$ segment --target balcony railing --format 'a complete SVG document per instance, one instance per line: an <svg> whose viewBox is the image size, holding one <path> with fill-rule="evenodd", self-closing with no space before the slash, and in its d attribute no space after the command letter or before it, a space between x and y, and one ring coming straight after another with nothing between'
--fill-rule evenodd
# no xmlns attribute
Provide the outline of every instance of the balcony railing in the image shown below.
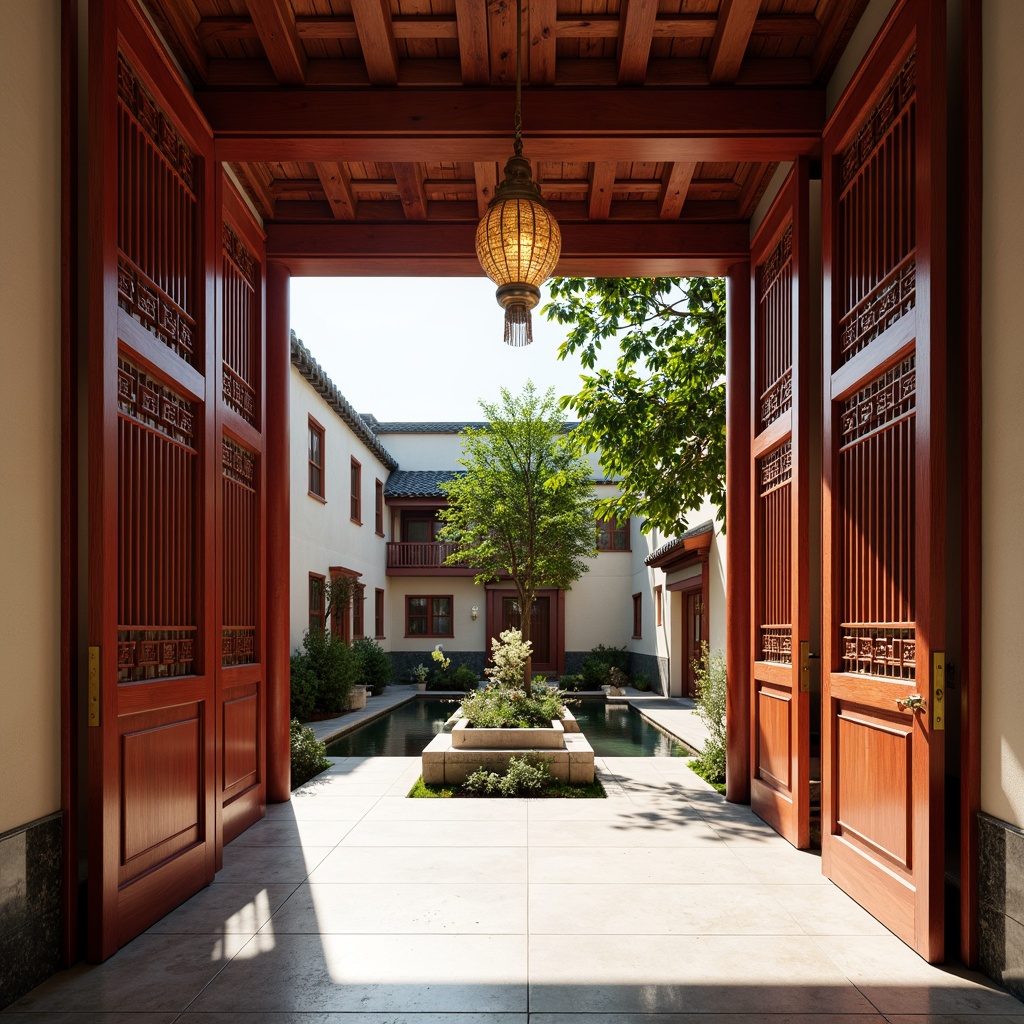
<svg viewBox="0 0 1024 1024"><path fill-rule="evenodd" d="M446 558L456 549L456 545L449 542L387 542L387 568L419 568L444 567Z"/></svg>

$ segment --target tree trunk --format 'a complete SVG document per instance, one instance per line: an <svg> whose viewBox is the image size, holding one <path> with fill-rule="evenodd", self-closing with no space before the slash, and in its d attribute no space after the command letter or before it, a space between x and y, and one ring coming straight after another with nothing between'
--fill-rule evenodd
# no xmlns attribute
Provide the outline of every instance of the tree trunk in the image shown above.
<svg viewBox="0 0 1024 1024"><path fill-rule="evenodd" d="M532 625L532 614L533 594L526 597L520 592L520 613L521 625L520 630L524 643L531 641ZM532 695L532 653L527 656L524 668L524 689L528 697Z"/></svg>

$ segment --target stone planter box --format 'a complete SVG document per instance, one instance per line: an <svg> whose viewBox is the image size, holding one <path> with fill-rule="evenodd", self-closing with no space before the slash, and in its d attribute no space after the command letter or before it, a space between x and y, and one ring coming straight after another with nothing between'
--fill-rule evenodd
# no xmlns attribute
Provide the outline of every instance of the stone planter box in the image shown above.
<svg viewBox="0 0 1024 1024"><path fill-rule="evenodd" d="M468 749L511 750L560 749L564 747L564 731L562 723L554 719L550 728L484 728L474 727L464 720L459 720L452 729L452 746L456 749Z"/></svg>
<svg viewBox="0 0 1024 1024"><path fill-rule="evenodd" d="M365 707L367 698L367 692L365 686L358 686L351 689L349 701L349 711L361 709Z"/></svg>

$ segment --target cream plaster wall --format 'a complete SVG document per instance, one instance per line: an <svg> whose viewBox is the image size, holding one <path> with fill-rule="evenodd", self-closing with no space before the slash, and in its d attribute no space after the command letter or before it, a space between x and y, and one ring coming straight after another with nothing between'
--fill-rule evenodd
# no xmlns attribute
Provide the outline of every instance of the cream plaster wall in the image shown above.
<svg viewBox="0 0 1024 1024"><path fill-rule="evenodd" d="M462 439L458 433L394 433L382 432L377 435L387 451L398 461L400 470L457 470L461 468L457 461L462 455Z"/></svg>
<svg viewBox="0 0 1024 1024"><path fill-rule="evenodd" d="M6 356L0 382L0 509L0 643L4 662L0 680L0 833L60 809L60 661L60 214L60 4L55 0L1 0L0 15L5 30L0 35L0 183L0 332Z"/></svg>
<svg viewBox="0 0 1024 1024"><path fill-rule="evenodd" d="M390 577L386 600L386 613L385 626L388 639L387 649L399 651L424 651L426 663L435 646L440 642L447 652L485 651L486 647L486 594L484 586L474 584L472 577ZM452 596L453 638L405 637L405 610L406 596ZM472 607L478 607L478 618L474 621L471 616Z"/></svg>
<svg viewBox="0 0 1024 1024"><path fill-rule="evenodd" d="M299 647L308 621L308 575L312 572L327 575L330 566L341 566L362 573L358 582L364 585L364 634L374 636L374 590L385 589L385 538L375 533L375 479L385 483L390 472L293 366L291 370L289 398L292 475L291 486L291 647ZM325 429L325 504L308 494L308 424L310 415ZM361 465L361 526L351 521L350 468L353 456ZM388 530L388 512L384 508L384 530Z"/></svg>
<svg viewBox="0 0 1024 1024"><path fill-rule="evenodd" d="M1024 67L1020 50L1024 32L1024 4L1017 0L987 0L983 7L983 137L982 304L983 385L982 542L982 701L981 746L982 810L1018 826L1024 826L1024 675L1019 654L1024 647L1024 543L1024 461L1020 460L1021 397L1024 392L1024 292L1019 285L1024 264L1024 207L1020 202L1021 170L1024 165Z"/></svg>

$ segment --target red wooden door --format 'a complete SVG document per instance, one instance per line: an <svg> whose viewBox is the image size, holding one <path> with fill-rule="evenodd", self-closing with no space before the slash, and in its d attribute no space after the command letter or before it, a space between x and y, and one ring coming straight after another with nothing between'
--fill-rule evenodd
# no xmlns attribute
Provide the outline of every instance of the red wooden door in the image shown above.
<svg viewBox="0 0 1024 1024"><path fill-rule="evenodd" d="M215 671L220 639L212 635L216 596L214 471L220 454L206 382L213 380L211 338L214 188L211 137L130 4L109 2L90 5L90 204L88 404L89 481L88 956L100 961L213 878L215 859Z"/></svg>
<svg viewBox="0 0 1024 1024"><path fill-rule="evenodd" d="M944 6L909 0L895 10L829 124L824 141L823 202L825 381L823 463L823 871L925 958L943 958L944 631L945 543L945 336L945 97Z"/></svg>
<svg viewBox="0 0 1024 1024"><path fill-rule="evenodd" d="M696 696L696 674L695 665L701 657L701 643L705 640L703 588L684 592L680 595L685 599L684 615L683 672L682 695L692 698Z"/></svg>
<svg viewBox="0 0 1024 1024"><path fill-rule="evenodd" d="M265 546L263 447L264 401L263 238L233 187L226 180L222 180L222 223L217 323L219 359L218 416L220 443L218 543L221 584L219 595L219 651L217 679L218 762L218 868L223 844L229 842L266 813L266 704L264 664Z"/></svg>
<svg viewBox="0 0 1024 1024"><path fill-rule="evenodd" d="M809 405L812 365L808 310L808 173L806 159L797 163L753 241L751 256L753 321L751 380L753 422L751 509L752 594L751 801L752 809L799 849L810 845L810 678L807 661L809 653Z"/></svg>
<svg viewBox="0 0 1024 1024"><path fill-rule="evenodd" d="M534 601L531 619L532 665L534 671L541 672L554 671L553 648L551 632L552 621L551 610L551 598L547 596L537 596ZM522 622L518 598L514 597L505 597L502 602L502 631L509 629L520 629Z"/></svg>

